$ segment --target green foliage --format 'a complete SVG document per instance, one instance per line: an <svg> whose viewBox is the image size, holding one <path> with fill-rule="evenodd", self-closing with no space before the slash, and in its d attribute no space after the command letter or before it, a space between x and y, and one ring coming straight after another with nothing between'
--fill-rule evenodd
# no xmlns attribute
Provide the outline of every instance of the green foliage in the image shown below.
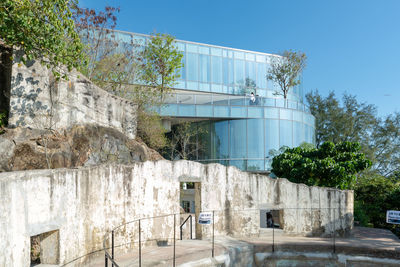
<svg viewBox="0 0 400 267"><path fill-rule="evenodd" d="M138 137L144 141L148 146L154 149L159 150L167 145L167 140L165 136L165 130L162 125L161 117L156 113L145 111L142 109L138 109L137 129L137 133Z"/></svg>
<svg viewBox="0 0 400 267"><path fill-rule="evenodd" d="M146 85L156 89L160 94L162 100L166 92L167 94L175 84L177 79L180 77L179 71L183 66L182 59L183 55L175 45L175 38L167 34L158 34L152 35L141 55L142 64L141 65L141 73L140 78L144 83Z"/></svg>
<svg viewBox="0 0 400 267"><path fill-rule="evenodd" d="M361 147L358 143L346 142L335 144L331 142L325 142L318 148L304 147L288 148L281 154L273 158L272 167L272 172L279 177L283 177L288 178L291 182L302 183L308 185L332 187L343 189L348 189L352 188L355 182L357 173L370 167L371 163L368 159L366 159L364 154L359 152Z"/></svg>
<svg viewBox="0 0 400 267"><path fill-rule="evenodd" d="M0 4L0 35L3 42L10 47L19 47L24 51L24 55L21 59L23 63L35 59L40 59L42 64L52 69L56 77L60 77L60 65L66 65L70 71L74 67L78 67L85 62L85 57L82 52L83 46L75 29L71 11L72 1L66 0L45 0L41 1L23 0L3 0Z"/></svg>
<svg viewBox="0 0 400 267"><path fill-rule="evenodd" d="M386 223L386 210L399 210L400 189L400 185L399 181L392 179L373 173L367 173L358 179L355 189L355 215L357 220L358 218L363 226L370 226L389 229L399 236L400 236L400 226Z"/></svg>
<svg viewBox="0 0 400 267"><path fill-rule="evenodd" d="M284 96L284 99L287 99L287 95L290 89L291 88L301 83L299 77L306 65L306 60L307 58L305 54L301 52L286 51L283 53L283 57L275 57L272 61L269 69L267 75L267 79L272 81L276 83L280 86L281 92L276 92L276 94Z"/></svg>
<svg viewBox="0 0 400 267"><path fill-rule="evenodd" d="M395 113L386 117L384 119L377 117L376 106L363 103L359 103L354 96L344 94L341 104L332 92L325 99L316 91L308 94L306 96L311 112L316 118L316 144L318 148L324 142L328 141L336 143L345 141L358 142L361 144L361 150L373 163L372 169L384 176L388 176L400 169L400 113Z"/></svg>

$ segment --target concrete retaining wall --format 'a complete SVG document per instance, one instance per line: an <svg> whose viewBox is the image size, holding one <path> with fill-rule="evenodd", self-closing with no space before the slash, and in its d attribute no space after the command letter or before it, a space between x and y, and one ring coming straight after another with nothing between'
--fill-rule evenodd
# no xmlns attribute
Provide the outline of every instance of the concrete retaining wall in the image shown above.
<svg viewBox="0 0 400 267"><path fill-rule="evenodd" d="M96 86L81 74L76 71L68 72L68 81L63 80L57 81L54 78L51 71L39 64L39 62L32 62L26 66L18 62L18 51L15 56L16 60L13 64L12 69L10 99L9 127L29 127L35 129L62 129L67 128L75 124L94 124L107 127L112 127L124 133L130 138L135 138L136 134L136 115L137 105L131 102L108 93Z"/></svg>
<svg viewBox="0 0 400 267"><path fill-rule="evenodd" d="M284 209L284 231L297 234L308 234L314 231L328 233L333 227L342 232L352 227L353 199L353 191L331 190L290 183L285 179L272 179L265 176L242 172L234 167L227 167L217 164L203 165L199 163L187 161L170 162L164 161L138 163L130 166L114 165L104 165L87 168L25 171L6 173L0 173L0 261L0 266L28 266L30 261L30 237L39 234L59 229L59 262L63 264L96 250L101 249L104 233L116 226L138 218L155 216L166 214L179 213L180 181L192 181L201 183L201 210L215 210L215 235L242 235L257 234L259 230L259 208L267 207ZM142 240L165 238L172 238L173 215L155 220L142 221ZM120 244L137 240L137 223L133 223L116 231L116 239ZM202 225L202 237L209 237L211 227ZM336 208L337 215L332 211L320 211L327 207ZM317 220L310 220L313 213L311 208L315 208ZM87 258L83 257L74 263L84 262Z"/></svg>

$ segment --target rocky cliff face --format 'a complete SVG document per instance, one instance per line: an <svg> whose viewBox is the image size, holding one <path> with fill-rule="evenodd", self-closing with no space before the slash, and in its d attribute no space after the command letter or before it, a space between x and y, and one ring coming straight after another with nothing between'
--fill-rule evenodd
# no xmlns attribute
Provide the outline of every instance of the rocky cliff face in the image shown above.
<svg viewBox="0 0 400 267"><path fill-rule="evenodd" d="M142 142L130 139L119 131L112 128L88 124L81 126L74 126L68 129L60 131L53 131L24 128L8 129L0 138L0 172L9 171L56 168L72 168L82 166L90 166L108 162L127 164L149 160L158 160L163 158L157 152L149 148Z"/></svg>

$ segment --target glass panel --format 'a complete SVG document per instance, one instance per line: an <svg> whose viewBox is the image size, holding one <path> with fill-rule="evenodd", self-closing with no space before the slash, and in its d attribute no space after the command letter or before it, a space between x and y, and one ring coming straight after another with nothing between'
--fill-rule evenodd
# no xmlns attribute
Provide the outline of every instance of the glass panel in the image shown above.
<svg viewBox="0 0 400 267"><path fill-rule="evenodd" d="M276 103L275 105L275 99L271 98L264 98L264 106L268 106L275 107Z"/></svg>
<svg viewBox="0 0 400 267"><path fill-rule="evenodd" d="M211 105L197 105L196 108L196 115L200 117L212 117L213 115L213 106Z"/></svg>
<svg viewBox="0 0 400 267"><path fill-rule="evenodd" d="M187 84L187 89L196 90L198 90L199 87L198 82L196 82L188 81Z"/></svg>
<svg viewBox="0 0 400 267"><path fill-rule="evenodd" d="M182 116L195 116L195 106L193 105L179 105L179 115Z"/></svg>
<svg viewBox="0 0 400 267"><path fill-rule="evenodd" d="M183 57L181 61L183 63L183 67L178 71L178 75L179 74L181 79L184 80L186 80L186 65L185 61L186 63L186 57L184 53L183 56Z"/></svg>
<svg viewBox="0 0 400 267"><path fill-rule="evenodd" d="M212 82L214 83L218 83L218 84L222 83L222 58L220 57L212 56L211 59L212 77Z"/></svg>
<svg viewBox="0 0 400 267"><path fill-rule="evenodd" d="M217 162L225 166L228 166L229 161L227 160L221 160Z"/></svg>
<svg viewBox="0 0 400 267"><path fill-rule="evenodd" d="M167 94L164 98L164 103L168 104L172 103L170 104L173 104L177 103L177 95L175 94Z"/></svg>
<svg viewBox="0 0 400 267"><path fill-rule="evenodd" d="M189 44L187 44L187 52L194 53L198 53L198 49L197 45Z"/></svg>
<svg viewBox="0 0 400 267"><path fill-rule="evenodd" d="M173 116L172 115L176 116L177 114L177 109L178 105L174 104L168 104L170 105L165 105L160 108L160 115L165 116L169 115Z"/></svg>
<svg viewBox="0 0 400 267"><path fill-rule="evenodd" d="M264 170L264 160L248 160L247 163L247 171L259 171Z"/></svg>
<svg viewBox="0 0 400 267"><path fill-rule="evenodd" d="M210 91L210 84L206 83L199 83L199 90L204 91L208 91L206 92Z"/></svg>
<svg viewBox="0 0 400 267"><path fill-rule="evenodd" d="M262 119L249 119L247 122L247 131L248 135L247 138L248 154L248 158L264 158L264 120Z"/></svg>
<svg viewBox="0 0 400 267"><path fill-rule="evenodd" d="M292 120L292 111L287 109L280 109L280 119Z"/></svg>
<svg viewBox="0 0 400 267"><path fill-rule="evenodd" d="M301 122L303 122L303 112L295 111L293 111L293 120Z"/></svg>
<svg viewBox="0 0 400 267"><path fill-rule="evenodd" d="M282 120L280 120L280 147L285 146L287 146L292 147L293 143L292 142L292 138L293 134L292 133L292 121Z"/></svg>
<svg viewBox="0 0 400 267"><path fill-rule="evenodd" d="M278 107L282 107L283 109L284 105L284 99L278 98L276 100L276 106Z"/></svg>
<svg viewBox="0 0 400 267"><path fill-rule="evenodd" d="M301 143L305 141L304 137L304 133L303 124L300 122L295 121L294 123L293 121L293 146L296 147L300 145Z"/></svg>
<svg viewBox="0 0 400 267"><path fill-rule="evenodd" d="M187 77L188 80L197 81L198 81L198 56L197 54L187 53L187 59L186 63Z"/></svg>
<svg viewBox="0 0 400 267"><path fill-rule="evenodd" d="M266 118L279 119L279 109L275 108L264 108L265 119Z"/></svg>
<svg viewBox="0 0 400 267"><path fill-rule="evenodd" d="M245 107L236 107L232 106L231 109L231 117L240 118L246 118L247 116L247 108Z"/></svg>
<svg viewBox="0 0 400 267"><path fill-rule="evenodd" d="M221 122L217 122L213 123L213 136L212 134L213 142L213 154L214 158L219 159L229 158L229 138L228 140L229 135L228 133L229 129L229 125L228 121L219 121Z"/></svg>
<svg viewBox="0 0 400 267"><path fill-rule="evenodd" d="M214 106L214 117L229 117L229 106Z"/></svg>
<svg viewBox="0 0 400 267"><path fill-rule="evenodd" d="M209 55L210 51L209 47L201 46L199 46L199 53Z"/></svg>
<svg viewBox="0 0 400 267"><path fill-rule="evenodd" d="M266 64L258 63L257 64L257 87L260 88L266 88L267 81L266 76L267 75L266 68Z"/></svg>
<svg viewBox="0 0 400 267"><path fill-rule="evenodd" d="M255 60L255 54L250 53L246 53L245 58L246 56L246 60L253 61Z"/></svg>
<svg viewBox="0 0 400 267"><path fill-rule="evenodd" d="M256 55L256 61L258 62L265 63L266 61L266 56L264 55Z"/></svg>
<svg viewBox="0 0 400 267"><path fill-rule="evenodd" d="M266 120L265 121L265 138L266 156L268 156L269 151L272 149L278 150L279 148L279 120L272 119L268 119Z"/></svg>
<svg viewBox="0 0 400 267"><path fill-rule="evenodd" d="M178 94L178 103L181 104L195 104L195 100L194 95L190 94Z"/></svg>
<svg viewBox="0 0 400 267"><path fill-rule="evenodd" d="M219 95L215 94L214 96L213 94L213 104L216 105L229 105L229 96L227 95Z"/></svg>
<svg viewBox="0 0 400 267"><path fill-rule="evenodd" d="M243 96L230 96L230 101L231 105L239 105L244 106L245 104L245 99L247 99Z"/></svg>
<svg viewBox="0 0 400 267"><path fill-rule="evenodd" d="M200 70L199 75L200 77L200 81L203 82L207 83L210 82L210 59L208 55L200 55Z"/></svg>
<svg viewBox="0 0 400 267"><path fill-rule="evenodd" d="M295 101L288 101L288 108L295 109L297 109L297 102Z"/></svg>
<svg viewBox="0 0 400 267"><path fill-rule="evenodd" d="M242 52L234 51L234 55L235 59L244 59L244 53Z"/></svg>
<svg viewBox="0 0 400 267"><path fill-rule="evenodd" d="M211 139L210 122L202 122L197 124L198 128L198 139L197 138L198 146L198 159L201 160L210 159L212 142Z"/></svg>
<svg viewBox="0 0 400 267"><path fill-rule="evenodd" d="M235 83L239 85L244 85L245 81L245 80L244 73L245 75L244 66L244 61L242 60L235 60Z"/></svg>
<svg viewBox="0 0 400 267"><path fill-rule="evenodd" d="M241 170L245 171L246 169L246 161L244 160L230 160L229 163L230 166L234 166Z"/></svg>
<svg viewBox="0 0 400 267"><path fill-rule="evenodd" d="M248 107L248 117L253 118L263 118L263 114L264 112L263 108L253 107Z"/></svg>
<svg viewBox="0 0 400 267"><path fill-rule="evenodd" d="M212 46L211 51L211 55L216 56L222 56L222 49L218 48L213 48Z"/></svg>
<svg viewBox="0 0 400 267"><path fill-rule="evenodd" d="M196 104L211 104L212 102L212 95L210 94L199 94L197 95L196 96Z"/></svg>
<svg viewBox="0 0 400 267"><path fill-rule="evenodd" d="M230 154L231 158L246 158L246 142L247 138L246 129L246 120L230 120L229 126L230 140Z"/></svg>
<svg viewBox="0 0 400 267"><path fill-rule="evenodd" d="M246 62L246 73L245 86L250 90L254 91L254 89L256 86L256 66L254 62Z"/></svg>
<svg viewBox="0 0 400 267"><path fill-rule="evenodd" d="M214 92L219 93L223 93L223 86L220 84L211 84L211 91Z"/></svg>

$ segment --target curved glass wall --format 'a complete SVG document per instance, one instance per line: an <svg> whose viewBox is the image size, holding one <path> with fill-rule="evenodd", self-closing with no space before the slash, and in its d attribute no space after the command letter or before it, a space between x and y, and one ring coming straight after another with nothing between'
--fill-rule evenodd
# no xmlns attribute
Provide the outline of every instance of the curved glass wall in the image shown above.
<svg viewBox="0 0 400 267"><path fill-rule="evenodd" d="M280 147L285 146L293 147L298 146L304 142L311 143L315 143L314 126L309 124L288 119L239 119L235 120L207 121L196 123L197 127L202 129L203 134L197 140L199 148L198 154L191 159L206 163L218 163L226 165L233 165L243 170L254 171L262 171L270 169L273 151L277 151Z"/></svg>

